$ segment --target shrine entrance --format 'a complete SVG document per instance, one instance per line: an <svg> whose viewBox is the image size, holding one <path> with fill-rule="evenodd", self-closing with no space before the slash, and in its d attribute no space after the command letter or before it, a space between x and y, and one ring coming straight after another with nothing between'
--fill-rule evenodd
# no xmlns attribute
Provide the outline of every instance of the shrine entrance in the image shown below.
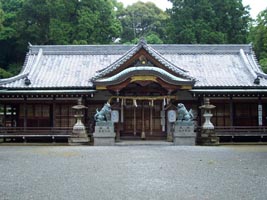
<svg viewBox="0 0 267 200"><path fill-rule="evenodd" d="M166 109L167 105L171 103L171 100L176 99L176 96L167 95L167 90L157 83L151 82L147 82L146 85L138 83L131 83L121 90L120 93L122 95L113 96L109 101L114 108L115 109L119 110L120 118L118 127L120 136L118 136L122 139L138 139L159 140L163 140L167 139L167 128Z"/></svg>
<svg viewBox="0 0 267 200"><path fill-rule="evenodd" d="M165 116L165 112L163 107L162 109L162 101L155 101L152 106L152 101L146 100L137 100L135 101L126 100L126 105L124 108L124 113L123 126L121 132L121 138L126 138L131 139L129 138L154 139L166 139ZM128 105L134 103L134 105Z"/></svg>

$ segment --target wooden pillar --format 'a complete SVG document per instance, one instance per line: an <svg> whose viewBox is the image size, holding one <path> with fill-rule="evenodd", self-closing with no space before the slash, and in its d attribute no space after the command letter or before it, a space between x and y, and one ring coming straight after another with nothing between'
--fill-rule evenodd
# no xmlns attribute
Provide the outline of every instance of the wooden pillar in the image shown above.
<svg viewBox="0 0 267 200"><path fill-rule="evenodd" d="M85 95L84 98L84 105L87 106L87 109L84 109L84 124L87 129L89 122L88 114L88 110L87 99Z"/></svg>
<svg viewBox="0 0 267 200"><path fill-rule="evenodd" d="M6 117L7 109L6 102L4 105L4 116L3 123L5 127L7 126L6 123L6 119L7 115Z"/></svg>
<svg viewBox="0 0 267 200"><path fill-rule="evenodd" d="M51 115L52 119L51 118L52 124L51 123L52 127L55 127L56 125L56 121L55 123L56 119L56 101L55 97L53 97L52 104L52 111Z"/></svg>
<svg viewBox="0 0 267 200"><path fill-rule="evenodd" d="M136 121L137 123L136 116L136 107L134 105L134 136L136 136Z"/></svg>
<svg viewBox="0 0 267 200"><path fill-rule="evenodd" d="M202 111L199 107L202 105L203 101L201 97L199 97L198 100L198 109L197 107L198 111L198 126L200 126L201 128L202 124Z"/></svg>
<svg viewBox="0 0 267 200"><path fill-rule="evenodd" d="M10 115L11 113L10 118L11 127L14 127L14 108L12 104L10 106L10 111L11 112Z"/></svg>
<svg viewBox="0 0 267 200"><path fill-rule="evenodd" d="M143 105L142 108L142 128L141 139L145 139L145 116L144 103L141 105Z"/></svg>
<svg viewBox="0 0 267 200"><path fill-rule="evenodd" d="M24 97L23 106L23 115L24 117L23 121L24 119L23 124L24 130L26 130L27 126L27 114L28 116L27 107L27 97Z"/></svg>
<svg viewBox="0 0 267 200"><path fill-rule="evenodd" d="M230 102L230 126L234 126L234 116L233 101L233 97L231 96L229 100Z"/></svg>
<svg viewBox="0 0 267 200"><path fill-rule="evenodd" d="M258 126L262 126L263 124L263 109L261 97L260 95L258 98Z"/></svg>
<svg viewBox="0 0 267 200"><path fill-rule="evenodd" d="M124 112L123 114L124 110L124 99L121 99L121 103L120 107L121 106L119 110L120 110L119 117L119 121L117 126L116 141L120 141L120 133L123 128L124 116Z"/></svg>
<svg viewBox="0 0 267 200"><path fill-rule="evenodd" d="M153 133L153 107L152 106L154 105L150 105L150 135L154 134Z"/></svg>
<svg viewBox="0 0 267 200"><path fill-rule="evenodd" d="M121 118L120 120L121 116L119 112L119 120L117 124L117 128L116 137L116 142L119 142L120 140L120 132L122 123L121 122Z"/></svg>
<svg viewBox="0 0 267 200"><path fill-rule="evenodd" d="M116 141L120 141L120 134L121 126L121 122L118 122L117 130L116 137Z"/></svg>

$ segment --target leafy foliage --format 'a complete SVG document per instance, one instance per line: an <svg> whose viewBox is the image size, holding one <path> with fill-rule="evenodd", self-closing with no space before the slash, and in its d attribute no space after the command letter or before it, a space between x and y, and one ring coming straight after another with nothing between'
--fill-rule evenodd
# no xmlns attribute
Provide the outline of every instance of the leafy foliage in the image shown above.
<svg viewBox="0 0 267 200"><path fill-rule="evenodd" d="M165 22L168 17L168 15L156 6L154 3L150 2L144 3L139 1L139 2L133 4L129 6L125 9L118 12L118 17L122 25L123 29L121 36L123 42L130 42L134 43L137 40L142 37L148 37L148 40L153 43L162 43L162 41L166 36Z"/></svg>
<svg viewBox="0 0 267 200"><path fill-rule="evenodd" d="M91 43L103 44L111 42L112 37L118 37L121 31L120 22L116 19L113 2L108 0L71 0L67 1L63 0L26 0L18 15L21 20L17 23L18 30L20 37L24 39L23 43L27 40L34 44L78 44L82 43L93 44Z"/></svg>
<svg viewBox="0 0 267 200"><path fill-rule="evenodd" d="M251 27L250 36L250 38L253 43L254 49L259 60L259 62L263 69L266 74L267 72L267 9L266 9L259 13L256 20L256 25Z"/></svg>
<svg viewBox="0 0 267 200"><path fill-rule="evenodd" d="M7 78L12 76L13 75L9 72L8 72L5 70L1 68L0 69L0 78Z"/></svg>
<svg viewBox="0 0 267 200"><path fill-rule="evenodd" d="M168 29L168 42L173 43L241 43L245 43L247 38L249 17L248 7L244 7L241 0L223 0L225 1L217 0L169 0L173 3L173 7L168 11L170 18Z"/></svg>
<svg viewBox="0 0 267 200"><path fill-rule="evenodd" d="M33 44L104 44L111 43L113 38L119 37L122 30L121 22L116 17L115 7L117 6L117 0L29 0L0 0L0 43L1 47L0 52L0 66L7 70L12 67L8 65L14 66L14 62L23 62L26 50L29 42Z"/></svg>
<svg viewBox="0 0 267 200"><path fill-rule="evenodd" d="M152 33L148 35L145 37L145 38L148 44L163 44L163 42L159 37L157 34Z"/></svg>

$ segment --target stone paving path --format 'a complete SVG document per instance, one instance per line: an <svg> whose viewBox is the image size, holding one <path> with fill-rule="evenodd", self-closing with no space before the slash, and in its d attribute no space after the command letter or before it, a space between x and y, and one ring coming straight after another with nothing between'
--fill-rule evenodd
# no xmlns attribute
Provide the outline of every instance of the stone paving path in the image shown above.
<svg viewBox="0 0 267 200"><path fill-rule="evenodd" d="M154 200L161 199L165 200L182 199L196 200L217 199L234 200L241 199L266 199L267 195L267 146L263 145L255 146L247 146L191 147L156 145L139 145L133 146L98 147L88 146L0 146L0 200L26 200L30 199L37 200L56 200L111 199L127 199L131 200L140 199L144 200L149 199Z"/></svg>

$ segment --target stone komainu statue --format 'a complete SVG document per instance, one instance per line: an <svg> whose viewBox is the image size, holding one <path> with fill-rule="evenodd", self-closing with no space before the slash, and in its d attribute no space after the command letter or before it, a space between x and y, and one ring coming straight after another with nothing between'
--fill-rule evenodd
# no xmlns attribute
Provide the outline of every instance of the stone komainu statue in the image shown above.
<svg viewBox="0 0 267 200"><path fill-rule="evenodd" d="M194 116L191 108L189 111L188 111L184 105L185 104L179 103L178 102L177 109L178 114L177 121L182 121L189 122L193 121Z"/></svg>
<svg viewBox="0 0 267 200"><path fill-rule="evenodd" d="M96 110L96 114L94 115L94 119L96 122L105 121L111 121L111 107L109 103L106 103L100 111L99 112L97 108Z"/></svg>

